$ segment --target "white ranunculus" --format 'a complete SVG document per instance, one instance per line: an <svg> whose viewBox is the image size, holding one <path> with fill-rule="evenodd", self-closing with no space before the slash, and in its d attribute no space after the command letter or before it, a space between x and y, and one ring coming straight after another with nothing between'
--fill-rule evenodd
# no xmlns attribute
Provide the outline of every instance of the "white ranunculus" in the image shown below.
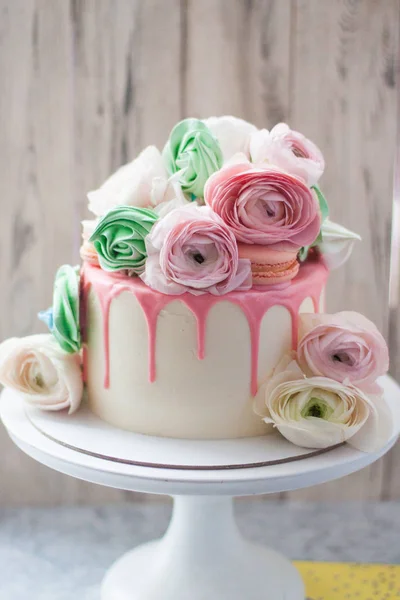
<svg viewBox="0 0 400 600"><path fill-rule="evenodd" d="M334 222L327 218L323 223L321 229L321 235L322 241L318 243L318 247L324 258L324 260L329 269L335 269L340 267L347 261L351 254L356 240L361 240L361 237L356 233Z"/></svg>
<svg viewBox="0 0 400 600"><path fill-rule="evenodd" d="M233 155L225 162L224 166L226 166L238 164L242 164L251 165L249 158L242 152L238 152Z"/></svg>
<svg viewBox="0 0 400 600"><path fill-rule="evenodd" d="M121 167L104 182L101 187L88 193L89 205L89 210L97 216L102 216L115 206L126 205L140 207L153 207L165 201L176 198L178 185L176 181L170 181L160 152L155 146L148 146L131 162Z"/></svg>
<svg viewBox="0 0 400 600"><path fill-rule="evenodd" d="M269 130L265 129L261 129L251 135L249 143L249 147L250 159L254 164L260 164L265 162L269 162L269 153L272 142L271 134Z"/></svg>
<svg viewBox="0 0 400 600"><path fill-rule="evenodd" d="M314 143L299 132L290 129L286 123L279 123L269 131L265 129L259 130L251 136L249 148L252 162L256 164L260 164L266 162L274 165L291 174L301 178L311 186L317 183L323 172L325 165L323 155L319 149Z"/></svg>
<svg viewBox="0 0 400 600"><path fill-rule="evenodd" d="M249 150L250 136L257 131L256 126L242 119L231 116L222 116L220 117L212 117L208 118L203 121L217 139L222 150L224 162L230 159L234 154L241 153L245 154L248 159L249 155Z"/></svg>
<svg viewBox="0 0 400 600"><path fill-rule="evenodd" d="M169 200L158 205L154 208L154 212L159 216L159 220L163 218L173 210L177 209L182 208L193 203L187 200L182 196Z"/></svg>
<svg viewBox="0 0 400 600"><path fill-rule="evenodd" d="M51 334L39 334L21 338L11 338L0 344L0 383L6 387L14 389L29 403L44 410L56 411L68 408L70 413L77 410L81 402L83 387L79 353L72 354L64 352Z"/></svg>
<svg viewBox="0 0 400 600"><path fill-rule="evenodd" d="M308 448L326 448L347 441L354 447L365 452L377 451L387 443L393 434L392 415L383 397L367 395L357 388L325 377L314 377L306 378L295 361L288 354L282 360L273 373L271 377L260 389L255 399L254 411L261 416L265 422L275 425L282 435L296 445Z"/></svg>

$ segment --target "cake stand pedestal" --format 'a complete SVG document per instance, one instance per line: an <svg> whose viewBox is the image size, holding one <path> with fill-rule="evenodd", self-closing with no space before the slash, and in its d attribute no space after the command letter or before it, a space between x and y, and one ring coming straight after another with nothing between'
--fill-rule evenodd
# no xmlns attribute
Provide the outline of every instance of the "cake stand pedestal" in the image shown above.
<svg viewBox="0 0 400 600"><path fill-rule="evenodd" d="M148 543L133 550L118 560L105 577L102 590L102 600L275 600L304 600L304 590L301 578L294 566L283 556L269 549L248 542L240 535L234 520L232 498L213 496L175 496L171 524L161 541Z"/></svg>
<svg viewBox="0 0 400 600"><path fill-rule="evenodd" d="M104 579L101 596L102 600L304 600L304 587L298 572L286 558L273 551L245 540L238 531L233 517L233 496L279 492L302 488L329 481L357 471L377 460L393 446L400 430L400 389L394 381L387 377L383 381L386 399L392 408L394 424L393 438L379 453L365 454L343 445L321 454L269 466L248 466L244 463L237 468L205 467L198 466L177 468L176 461L161 466L139 465L128 459L96 456L86 451L72 448L48 434L53 429L57 433L57 425L47 424L46 435L35 425L18 396L7 390L2 394L0 405L1 417L13 441L31 457L48 466L71 476L99 484L127 490L170 495L174 497L173 515L168 530L161 540L142 545L127 553L110 568ZM197 444L201 456L205 442L191 442L190 448ZM183 439L180 443L182 462L187 450ZM249 446L255 442L249 438Z"/></svg>

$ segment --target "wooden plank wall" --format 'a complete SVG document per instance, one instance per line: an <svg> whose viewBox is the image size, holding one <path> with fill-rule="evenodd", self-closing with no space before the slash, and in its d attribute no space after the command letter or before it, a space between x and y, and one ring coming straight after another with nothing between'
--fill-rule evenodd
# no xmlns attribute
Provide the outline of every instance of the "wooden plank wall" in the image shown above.
<svg viewBox="0 0 400 600"><path fill-rule="evenodd" d="M330 279L328 309L354 308L374 319L391 342L393 372L400 378L399 293L389 312L388 293L396 125L400 0L0 0L0 204L0 339L41 330L35 314L49 303L54 272L60 263L78 261L79 220L87 216L85 193L150 142L162 146L172 125L182 117L233 113L266 128L283 119L313 138L324 151L328 167L322 183L329 200L333 218L360 232L364 238L347 265ZM18 451L0 430L0 505L107 501L134 496L80 482L41 467ZM286 498L338 500L400 498L400 450L396 447L388 457L360 473L331 484L282 496Z"/></svg>

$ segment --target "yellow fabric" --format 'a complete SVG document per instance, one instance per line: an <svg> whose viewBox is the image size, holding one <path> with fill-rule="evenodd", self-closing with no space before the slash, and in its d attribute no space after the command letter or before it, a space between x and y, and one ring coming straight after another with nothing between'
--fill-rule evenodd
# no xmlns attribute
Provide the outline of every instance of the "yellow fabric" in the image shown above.
<svg viewBox="0 0 400 600"><path fill-rule="evenodd" d="M358 564L311 562L294 562L300 572L306 587L306 600L394 600L400 597L400 565Z"/></svg>

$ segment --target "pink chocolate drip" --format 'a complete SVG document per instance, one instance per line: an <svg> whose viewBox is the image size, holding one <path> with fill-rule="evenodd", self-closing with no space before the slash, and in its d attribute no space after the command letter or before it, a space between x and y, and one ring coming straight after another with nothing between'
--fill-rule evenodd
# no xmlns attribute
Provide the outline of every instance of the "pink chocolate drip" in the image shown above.
<svg viewBox="0 0 400 600"><path fill-rule="evenodd" d="M91 283L86 281L84 272L82 269L80 280L80 302L79 306L80 322L80 328L82 351L82 379L85 384L87 380L87 309L87 301L91 285Z"/></svg>
<svg viewBox="0 0 400 600"><path fill-rule="evenodd" d="M222 301L228 301L238 306L247 318L251 339L251 394L255 395L258 388L258 365L260 330L263 317L270 308L277 305L285 307L291 315L292 325L292 345L294 350L297 346L298 326L298 315L301 304L307 297L311 297L315 312L319 312L320 297L327 278L327 270L321 261L311 261L302 265L298 275L287 287L256 287L246 292L233 292L220 297L207 294L197 296L187 293L180 296L165 295L150 289L139 278L128 278L121 275L106 273L96 266L85 264L83 269L85 283L82 288L83 292L85 312L81 317L86 324L87 296L91 285L99 300L103 318L104 360L105 366L104 386L108 388L110 384L109 321L109 316L112 300L125 291L132 293L137 299L143 311L148 327L148 349L149 379L152 383L156 378L156 335L158 314L170 303L177 300L184 303L194 315L197 325L197 351L199 360L205 357L206 326L208 314L212 307ZM86 331L86 325L82 328Z"/></svg>
<svg viewBox="0 0 400 600"><path fill-rule="evenodd" d="M88 363L88 357L87 346L86 344L82 344L82 377L83 383L87 383Z"/></svg>

